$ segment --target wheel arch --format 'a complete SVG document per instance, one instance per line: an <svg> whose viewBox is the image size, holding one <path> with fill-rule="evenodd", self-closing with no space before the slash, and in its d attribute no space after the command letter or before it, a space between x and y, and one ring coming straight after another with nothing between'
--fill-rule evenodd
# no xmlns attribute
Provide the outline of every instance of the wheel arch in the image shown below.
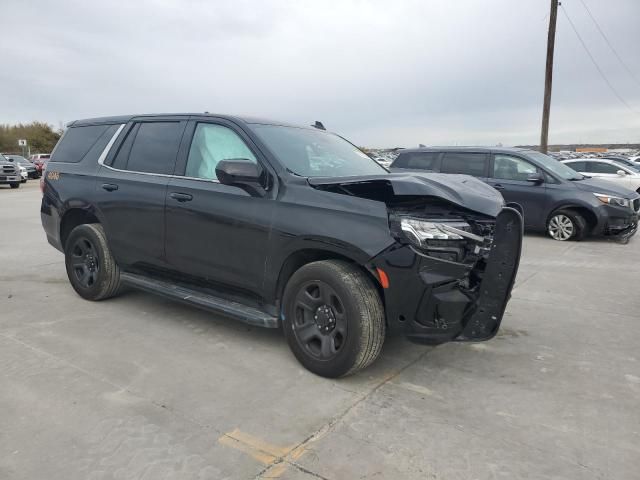
<svg viewBox="0 0 640 480"><path fill-rule="evenodd" d="M279 271L275 286L274 299L279 311L281 308L281 302L285 288L289 280L294 273L305 265L313 262L325 260L342 260L357 265L362 272L370 278L378 291L384 305L384 297L381 285L373 266L369 266L358 259L342 252L337 252L333 250L314 247L307 247L295 251L289 254L283 262Z"/></svg>
<svg viewBox="0 0 640 480"><path fill-rule="evenodd" d="M546 219L545 224L546 229L550 220L557 211L562 210L570 210L580 214L584 218L590 231L592 231L598 224L598 216L594 213L592 208L583 205L570 203L571 204L561 204L554 207L549 213Z"/></svg>
<svg viewBox="0 0 640 480"><path fill-rule="evenodd" d="M64 249L68 237L72 230L79 225L94 223L102 223L99 218L93 210L85 207L73 207L65 210L60 220L59 235L61 247Z"/></svg>

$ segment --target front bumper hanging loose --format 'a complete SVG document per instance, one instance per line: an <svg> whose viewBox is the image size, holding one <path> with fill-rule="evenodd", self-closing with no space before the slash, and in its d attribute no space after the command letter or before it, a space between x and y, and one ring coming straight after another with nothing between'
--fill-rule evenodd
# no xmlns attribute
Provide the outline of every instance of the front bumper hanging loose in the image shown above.
<svg viewBox="0 0 640 480"><path fill-rule="evenodd" d="M492 245L487 257L474 265L443 260L419 253L407 245L398 245L375 258L374 265L385 271L389 278L389 288L383 290L387 322L390 333L403 334L416 343L438 344L450 341L480 341L490 339L497 333L516 278L521 251L523 232L522 215L516 210L505 206L496 218Z"/></svg>

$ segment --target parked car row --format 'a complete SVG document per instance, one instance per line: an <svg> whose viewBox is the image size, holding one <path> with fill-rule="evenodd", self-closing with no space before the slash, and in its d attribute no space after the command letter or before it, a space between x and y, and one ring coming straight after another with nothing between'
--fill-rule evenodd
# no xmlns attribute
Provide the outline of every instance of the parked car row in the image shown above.
<svg viewBox="0 0 640 480"><path fill-rule="evenodd" d="M432 147L402 150L391 166L391 171L426 171L453 174L465 174L479 178L501 192L506 202L518 205L522 210L525 228L531 230L546 231L553 239L563 241L581 239L588 235L609 235L625 241L637 231L640 196L636 191L640 184L631 190L636 180L635 174L621 165L613 166L607 161L602 161L613 169L613 173L625 186L577 172L568 165L537 151L515 148ZM624 171L624 178L616 171Z"/></svg>

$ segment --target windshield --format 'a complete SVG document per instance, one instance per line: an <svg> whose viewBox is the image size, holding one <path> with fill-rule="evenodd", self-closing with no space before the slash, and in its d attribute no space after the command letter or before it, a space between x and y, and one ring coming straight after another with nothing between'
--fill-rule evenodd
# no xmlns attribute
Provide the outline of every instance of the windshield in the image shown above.
<svg viewBox="0 0 640 480"><path fill-rule="evenodd" d="M549 156L535 151L528 151L526 155L535 160L545 169L563 179L568 180L580 180L586 178L572 169L568 166Z"/></svg>
<svg viewBox="0 0 640 480"><path fill-rule="evenodd" d="M337 135L320 130L285 126L255 124L251 126L255 132L286 168L293 173L305 177L323 177L373 175L389 173L389 172L356 147Z"/></svg>

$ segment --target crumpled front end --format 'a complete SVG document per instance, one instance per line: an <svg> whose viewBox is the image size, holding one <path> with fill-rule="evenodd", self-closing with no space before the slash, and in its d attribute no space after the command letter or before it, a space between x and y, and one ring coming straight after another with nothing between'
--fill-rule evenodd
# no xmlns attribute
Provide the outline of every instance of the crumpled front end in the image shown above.
<svg viewBox="0 0 640 480"><path fill-rule="evenodd" d="M436 344L452 341L478 341L490 339L497 333L514 283L520 259L523 231L522 217L516 209L504 207L495 218L463 210L457 210L453 215L449 212L423 212L410 208L390 208L391 231L398 240L396 244L373 259L374 268L384 271L389 285L383 290L388 328L391 333L403 333L411 340L421 343Z"/></svg>

